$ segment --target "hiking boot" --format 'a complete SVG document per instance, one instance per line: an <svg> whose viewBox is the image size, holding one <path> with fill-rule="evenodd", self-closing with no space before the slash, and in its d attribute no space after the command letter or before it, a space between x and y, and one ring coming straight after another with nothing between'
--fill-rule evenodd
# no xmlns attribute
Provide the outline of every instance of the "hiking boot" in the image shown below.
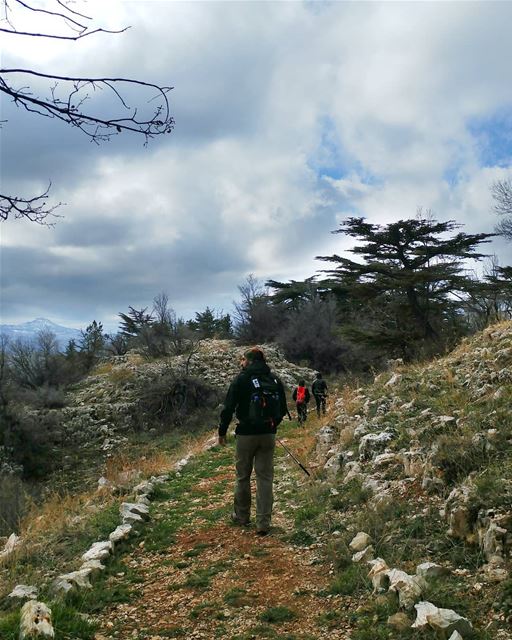
<svg viewBox="0 0 512 640"><path fill-rule="evenodd" d="M249 520L242 520L234 513L232 513L231 518L231 523L237 526L247 527L251 524Z"/></svg>

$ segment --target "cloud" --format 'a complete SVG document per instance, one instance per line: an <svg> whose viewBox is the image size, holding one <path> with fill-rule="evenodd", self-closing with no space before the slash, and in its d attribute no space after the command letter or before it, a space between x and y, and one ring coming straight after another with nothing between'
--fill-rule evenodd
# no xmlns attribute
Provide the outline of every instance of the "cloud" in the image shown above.
<svg viewBox="0 0 512 640"><path fill-rule="evenodd" d="M496 222L488 186L509 172L512 89L506 79L512 47L507 31L512 7L505 3L288 3L192 3L142 2L101 5L106 25L133 24L126 34L89 39L73 47L53 47L40 64L70 72L136 76L176 87L170 94L176 125L175 133L144 146L131 136L118 136L110 143L97 148L71 130L8 108L9 123L3 134L3 176L11 188L28 194L52 177L54 198L68 204L61 210L65 217L52 231L9 221L2 238L3 316L8 321L53 314L84 324L93 317L112 320L129 305L146 306L157 292L166 290L178 312L190 316L207 305L227 309L247 274L283 280L305 278L323 266L313 258L349 248L351 240L329 234L348 215L362 215L379 224L414 216L418 207L432 210L439 219L454 219L466 225L469 232L491 231ZM494 243L503 264L509 262L510 245ZM13 60L27 57L31 53L20 49L10 53Z"/></svg>

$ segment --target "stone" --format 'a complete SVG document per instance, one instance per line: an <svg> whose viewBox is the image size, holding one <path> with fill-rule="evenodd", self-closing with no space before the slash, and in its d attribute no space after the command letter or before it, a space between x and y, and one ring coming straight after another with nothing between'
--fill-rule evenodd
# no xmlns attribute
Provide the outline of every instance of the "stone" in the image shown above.
<svg viewBox="0 0 512 640"><path fill-rule="evenodd" d="M124 522L138 522L149 519L149 507L146 505L138 503L122 503L120 507L120 514Z"/></svg>
<svg viewBox="0 0 512 640"><path fill-rule="evenodd" d="M108 557L113 551L113 547L112 543L109 539L108 541L102 541L94 543L89 550L82 555L81 558L84 562L91 560L102 560Z"/></svg>
<svg viewBox="0 0 512 640"><path fill-rule="evenodd" d="M61 575L54 581L53 586L54 591L66 593L74 589L91 589L90 577L92 573L90 569L80 569L80 570Z"/></svg>
<svg viewBox="0 0 512 640"><path fill-rule="evenodd" d="M327 461L324 466L324 470L329 478L334 478L340 471L342 467L343 461L343 453L337 452L330 457Z"/></svg>
<svg viewBox="0 0 512 640"><path fill-rule="evenodd" d="M430 562L426 562L417 566L416 570L416 574L426 579L430 578L434 578L446 575L450 573L449 569L441 565L434 563Z"/></svg>
<svg viewBox="0 0 512 640"><path fill-rule="evenodd" d="M54 638L55 634L52 624L51 615L51 609L44 603L34 600L30 600L22 606L20 617L20 630L19 639L22 640L39 636L47 638Z"/></svg>
<svg viewBox="0 0 512 640"><path fill-rule="evenodd" d="M350 549L354 552L359 552L365 549L370 545L371 541L371 537L367 533L363 532L359 532L352 540L349 544Z"/></svg>
<svg viewBox="0 0 512 640"><path fill-rule="evenodd" d="M446 638L451 634L456 631L463 637L472 635L473 629L470 622L452 610L439 608L428 602L419 602L415 607L417 614L416 620L411 627L421 629L429 627L438 632L443 632Z"/></svg>
<svg viewBox="0 0 512 640"><path fill-rule="evenodd" d="M140 483L136 486L134 487L133 491L135 495L147 495L145 496L151 495L152 492L153 494L154 488L154 484L151 482L146 480Z"/></svg>
<svg viewBox="0 0 512 640"><path fill-rule="evenodd" d="M368 576L371 579L373 587L373 592L376 593L383 592L387 590L389 586L389 578L387 574L389 568L386 562L381 558L377 558L369 561L368 562L371 566Z"/></svg>
<svg viewBox="0 0 512 640"><path fill-rule="evenodd" d="M399 612L387 618L387 624L393 628L399 631L404 631L411 627L412 622L407 614L403 612Z"/></svg>
<svg viewBox="0 0 512 640"><path fill-rule="evenodd" d="M463 638L457 630L455 630L451 635L449 638L449 640L463 640Z"/></svg>
<svg viewBox="0 0 512 640"><path fill-rule="evenodd" d="M387 444L396 437L394 434L388 431L384 431L379 433L371 433L362 437L359 446L359 454L360 460L369 460L386 448Z"/></svg>
<svg viewBox="0 0 512 640"><path fill-rule="evenodd" d="M359 563L370 560L374 558L374 550L373 546L369 545L369 546L362 550L356 553L352 557L352 561L355 563Z"/></svg>
<svg viewBox="0 0 512 640"><path fill-rule="evenodd" d="M387 387L393 386L397 384L402 379L401 375L397 373L393 373L393 374L389 380L388 380L384 386Z"/></svg>
<svg viewBox="0 0 512 640"><path fill-rule="evenodd" d="M110 533L109 538L110 542L114 545L123 540L127 539L131 533L133 528L131 524L122 524L117 527L114 531Z"/></svg>
<svg viewBox="0 0 512 640"><path fill-rule="evenodd" d="M37 600L38 590L35 586L31 586L20 584L21 585L16 585L12 592L8 596L9 598L23 600Z"/></svg>
<svg viewBox="0 0 512 640"><path fill-rule="evenodd" d="M96 559L92 559L83 563L78 571L89 571L91 577L93 577L104 571L106 567L102 564L100 560Z"/></svg>
<svg viewBox="0 0 512 640"><path fill-rule="evenodd" d="M399 606L410 611L421 597L422 593L426 586L424 579L416 575L410 575L403 571L396 569L390 569L387 573L389 580L389 590L398 592L399 598Z"/></svg>
<svg viewBox="0 0 512 640"><path fill-rule="evenodd" d="M15 550L19 546L21 542L21 538L14 533L12 533L7 540L3 549L0 553L0 563L8 558Z"/></svg>
<svg viewBox="0 0 512 640"><path fill-rule="evenodd" d="M404 476L411 477L417 478L423 476L425 469L424 453L420 450L410 450L402 453L402 463L404 467Z"/></svg>

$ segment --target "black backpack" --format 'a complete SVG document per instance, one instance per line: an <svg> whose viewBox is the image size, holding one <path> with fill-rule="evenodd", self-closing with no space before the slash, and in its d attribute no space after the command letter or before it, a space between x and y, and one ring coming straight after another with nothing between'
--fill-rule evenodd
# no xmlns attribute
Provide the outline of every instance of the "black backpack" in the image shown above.
<svg viewBox="0 0 512 640"><path fill-rule="evenodd" d="M276 378L269 374L257 376L252 376L249 382L251 391L250 398L248 418L251 423L257 425L267 425L269 424L276 425L280 423L282 419L282 414L280 392L280 386Z"/></svg>

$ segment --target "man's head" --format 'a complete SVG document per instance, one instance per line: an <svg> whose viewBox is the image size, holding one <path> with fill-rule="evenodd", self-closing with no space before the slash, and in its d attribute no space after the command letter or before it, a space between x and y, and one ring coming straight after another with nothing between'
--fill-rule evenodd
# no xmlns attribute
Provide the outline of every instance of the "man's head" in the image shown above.
<svg viewBox="0 0 512 640"><path fill-rule="evenodd" d="M258 347L253 347L246 351L243 356L242 361L242 366L245 367L251 363L256 361L265 362L265 357L263 351Z"/></svg>

